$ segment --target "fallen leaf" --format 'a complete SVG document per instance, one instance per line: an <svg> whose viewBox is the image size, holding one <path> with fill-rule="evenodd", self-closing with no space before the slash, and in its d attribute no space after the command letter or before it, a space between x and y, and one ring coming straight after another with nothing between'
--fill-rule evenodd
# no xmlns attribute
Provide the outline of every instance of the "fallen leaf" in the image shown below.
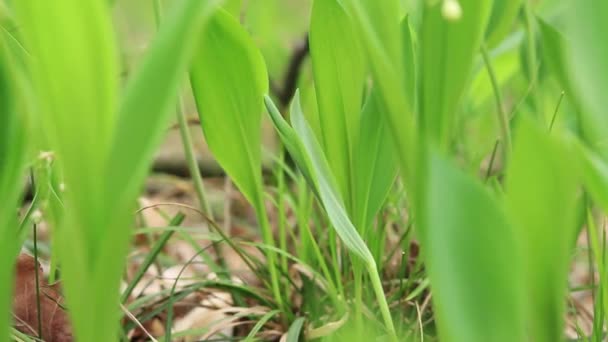
<svg viewBox="0 0 608 342"><path fill-rule="evenodd" d="M44 277L41 269L33 257L26 254L21 254L18 258L16 265L15 292L13 304L13 312L15 320L15 328L23 333L40 338L47 342L69 342L73 341L72 330L69 322L67 313L62 306L63 298L53 286L49 286ZM41 320L40 329L41 336L39 336L38 321L38 299L40 303L40 314ZM38 298L36 288L36 274L38 274L40 290Z"/></svg>

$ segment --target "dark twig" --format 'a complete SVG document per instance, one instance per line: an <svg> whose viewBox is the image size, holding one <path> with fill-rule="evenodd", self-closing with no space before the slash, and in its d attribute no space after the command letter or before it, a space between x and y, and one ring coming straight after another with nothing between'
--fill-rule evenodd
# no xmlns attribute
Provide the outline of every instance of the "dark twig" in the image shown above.
<svg viewBox="0 0 608 342"><path fill-rule="evenodd" d="M304 62L309 53L309 45L308 32L302 41L296 46L291 55L286 72L281 83L271 81L271 91L277 98L281 113L288 106L296 90L299 77L301 73L301 69ZM190 126L200 125L200 121L198 117L191 116L187 118L187 124ZM178 124L174 124L168 129L178 129Z"/></svg>
<svg viewBox="0 0 608 342"><path fill-rule="evenodd" d="M289 104L295 92L300 74L302 65L309 53L309 45L308 32L304 38L296 47L293 51L289 61L288 67L285 74L280 88L273 87L273 91L277 97L278 103L280 106L280 110L286 108Z"/></svg>

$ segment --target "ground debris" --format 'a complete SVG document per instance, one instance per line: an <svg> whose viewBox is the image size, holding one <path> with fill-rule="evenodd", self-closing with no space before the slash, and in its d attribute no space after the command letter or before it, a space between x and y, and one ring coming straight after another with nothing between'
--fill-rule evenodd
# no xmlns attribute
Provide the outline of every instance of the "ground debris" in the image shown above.
<svg viewBox="0 0 608 342"><path fill-rule="evenodd" d="M20 254L17 260L16 267L15 290L13 305L13 312L15 323L15 328L26 334L42 338L45 342L69 342L73 341L72 332L67 313L63 307L63 298L57 290L54 285L49 285L43 277L43 272L32 256L25 254ZM36 272L39 277L40 294L38 298L36 290ZM40 303L41 330L39 333L38 315L38 300Z"/></svg>

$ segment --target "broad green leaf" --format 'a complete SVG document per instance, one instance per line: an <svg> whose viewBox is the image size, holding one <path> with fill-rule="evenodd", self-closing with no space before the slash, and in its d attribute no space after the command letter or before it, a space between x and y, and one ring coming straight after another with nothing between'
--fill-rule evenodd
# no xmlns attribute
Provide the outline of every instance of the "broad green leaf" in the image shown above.
<svg viewBox="0 0 608 342"><path fill-rule="evenodd" d="M234 18L224 11L218 11L212 18L208 28L201 42L190 76L201 123L207 143L214 156L249 201L255 204L261 201L261 116L263 108L263 95L267 93L268 83L266 69L261 55L246 32Z"/></svg>
<svg viewBox="0 0 608 342"><path fill-rule="evenodd" d="M404 78L404 64L402 54L403 29L400 25L400 5L398 0L371 1L345 0L343 3L355 20L355 24L370 66L375 84L378 89L391 135L398 153L405 182L411 186L415 184L413 177L415 154L416 133L414 117L410 111L411 107L405 94L407 90Z"/></svg>
<svg viewBox="0 0 608 342"><path fill-rule="evenodd" d="M486 32L486 41L488 46L491 47L497 46L508 34L512 29L521 8L523 0L494 0L491 13Z"/></svg>
<svg viewBox="0 0 608 342"><path fill-rule="evenodd" d="M117 298L119 281L124 260L120 260L120 264L110 263L106 268L118 268L116 276L107 278L102 284L113 283L102 291L95 291L94 285L103 268L96 267L104 247L100 242L105 240L108 213L106 211L104 166L108 155L114 127L119 72L111 17L105 1L99 0L86 1L67 0L55 2L19 1L13 4L26 47L33 57L27 61L33 85L32 95L33 119L41 122L51 147L56 153L58 164L63 173L67 191L64 202L68 213L63 225L55 230L58 252L63 263L62 273L66 281L64 285L76 337L80 340L113 340L117 331L116 308L112 298ZM90 293L98 294L91 298Z"/></svg>
<svg viewBox="0 0 608 342"><path fill-rule="evenodd" d="M493 1L459 0L462 11L461 18L450 18L445 16L440 3L427 3L424 9L423 21L420 33L420 75L421 79L420 100L420 117L421 129L431 142L440 146L444 150L448 148L451 132L460 100L465 90L475 57L480 47Z"/></svg>
<svg viewBox="0 0 608 342"><path fill-rule="evenodd" d="M312 59L316 96L318 104L321 133L321 143L330 167L337 179L340 192L343 196L346 206L350 211L352 205L353 174L353 152L359 130L360 115L366 70L364 64L363 55L349 15L337 0L316 0L313 5L310 29L310 52Z"/></svg>
<svg viewBox="0 0 608 342"><path fill-rule="evenodd" d="M441 341L465 341L469 342L504 341L524 341L522 277L519 268L519 255L513 229L509 224L499 202L477 181L459 170L435 149L430 152L424 203L420 207L417 219L420 223L420 238L433 293L434 311Z"/></svg>
<svg viewBox="0 0 608 342"><path fill-rule="evenodd" d="M25 62L31 57L29 53L22 44L22 39L19 35L19 29L17 24L14 19L13 15L3 2L0 5L0 36L2 36L5 42L5 47L16 59L15 63L20 62L14 66L22 67Z"/></svg>
<svg viewBox="0 0 608 342"><path fill-rule="evenodd" d="M373 89L362 111L359 139L354 151L356 158L354 162L355 184L355 207L353 220L361 233L367 231L373 222L374 218L381 208L395 179L397 172L397 162L393 144L389 134L385 116L382 115L379 94Z"/></svg>
<svg viewBox="0 0 608 342"><path fill-rule="evenodd" d="M114 36L110 14L105 1L97 0L87 1L68 0L57 2L19 1L12 4L27 48L33 57L29 62L33 84L34 102L36 120L42 122L52 147L56 151L70 194L72 210L84 220L94 223L105 214L100 210L104 202L102 197L103 167L109 151L109 143L113 133L119 72ZM83 235L91 246L92 252L95 253L94 241L98 239L101 232L95 229L80 229L79 235ZM74 200L77 198L89 198L85 201ZM83 262L92 262L89 258Z"/></svg>
<svg viewBox="0 0 608 342"><path fill-rule="evenodd" d="M115 93L118 88L118 74L110 15L104 1L66 1L47 3L24 1L16 4L26 43L32 54L32 69L38 113L51 137L50 142L55 149L66 181L65 214L57 231L57 247L62 263L62 274L76 337L83 341L115 341L118 328L117 307L119 280L122 275L130 235L131 210L153 154L155 145L159 142L181 79L184 75L211 2L187 1L180 3L155 41L134 80L127 87L120 111L116 111Z"/></svg>
<svg viewBox="0 0 608 342"><path fill-rule="evenodd" d="M7 53L5 40L3 36L0 40L0 198L2 202L0 209L0 277L2 281L0 285L0 338L8 340L9 332L9 323L12 319L10 314L13 290L14 262L20 247L17 243L18 226L16 211L20 204L20 193L23 188L23 180L26 155L25 124L23 120L23 99L19 91L18 83L14 70L14 62Z"/></svg>
<svg viewBox="0 0 608 342"><path fill-rule="evenodd" d="M512 223L516 229L516 237L521 246L523 261L522 266L525 276L525 286L527 297L527 316L531 337L535 341L557 341L562 338L565 313L565 298L567 291L567 278L572 250L577 232L576 223L577 205L579 200L578 191L578 177L574 155L568 145L527 120L523 120L518 127L513 154L506 175L506 202Z"/></svg>
<svg viewBox="0 0 608 342"><path fill-rule="evenodd" d="M358 30L362 40L367 48L374 46L381 49L378 51L366 51L371 59L370 63L374 64L377 63L374 59L383 59L395 64L400 60L401 52L401 31L399 25L401 17L400 5L398 0L373 1L343 0L342 3L357 20L359 25Z"/></svg>
<svg viewBox="0 0 608 342"><path fill-rule="evenodd" d="M569 45L562 33L549 23L538 17L538 25L542 47L541 63L545 66L555 78L564 94L564 95L573 106L576 116L578 122L581 127L582 138L588 142L593 143L594 138L587 133L595 131L592 122L581 117L581 110L580 99L576 96L571 76L568 72L568 62L566 54ZM550 111L548 114L553 115L555 111Z"/></svg>
<svg viewBox="0 0 608 342"><path fill-rule="evenodd" d="M543 52L542 61L556 77L563 87L569 87L569 74L568 76L566 67L567 66L564 54L566 47L566 43L562 34L547 22L540 18L538 18L538 24L542 47Z"/></svg>
<svg viewBox="0 0 608 342"><path fill-rule="evenodd" d="M223 5L224 9L231 14L236 18L240 18L241 13L241 9L243 0L226 0Z"/></svg>
<svg viewBox="0 0 608 342"><path fill-rule="evenodd" d="M604 158L608 158L608 142L605 134L608 130L608 117L604 114L608 106L608 98L605 94L608 87L608 68L606 64L608 57L608 41L604 39L597 39L597 32L608 32L608 1L571 1L571 7L566 10L567 16L567 34L568 40L567 51L568 71L573 83L574 90L582 105L582 126L584 130L583 134L594 149Z"/></svg>
<svg viewBox="0 0 608 342"><path fill-rule="evenodd" d="M212 18L199 47L194 65L191 70L190 77L200 120L207 144L218 162L250 203L254 206L265 245L273 247L274 239L269 224L263 197L261 154L261 124L264 96L268 91L268 75L262 56L245 29L227 12L219 10ZM280 307L282 302L277 269L274 260L274 251L268 251L267 256L273 295Z"/></svg>
<svg viewBox="0 0 608 342"><path fill-rule="evenodd" d="M589 193L594 201L601 207L604 212L608 212L608 164L600 157L580 144L578 146L581 162L581 168L582 178L585 186L585 190Z"/></svg>

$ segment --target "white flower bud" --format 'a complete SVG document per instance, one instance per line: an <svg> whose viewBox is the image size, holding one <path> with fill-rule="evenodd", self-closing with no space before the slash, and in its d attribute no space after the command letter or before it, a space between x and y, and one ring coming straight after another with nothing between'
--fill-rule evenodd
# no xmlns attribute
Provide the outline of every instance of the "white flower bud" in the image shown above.
<svg viewBox="0 0 608 342"><path fill-rule="evenodd" d="M38 224L42 221L42 212L38 209L37 209L33 211L31 215L31 219L33 223Z"/></svg>
<svg viewBox="0 0 608 342"><path fill-rule="evenodd" d="M54 157L54 153L51 151L40 151L39 155L39 159L44 160L48 163L52 162L52 161Z"/></svg>
<svg viewBox="0 0 608 342"><path fill-rule="evenodd" d="M458 1L459 0L444 0L442 6L442 15L446 20L451 21L455 21L459 20L462 16L462 10L461 6Z"/></svg>

